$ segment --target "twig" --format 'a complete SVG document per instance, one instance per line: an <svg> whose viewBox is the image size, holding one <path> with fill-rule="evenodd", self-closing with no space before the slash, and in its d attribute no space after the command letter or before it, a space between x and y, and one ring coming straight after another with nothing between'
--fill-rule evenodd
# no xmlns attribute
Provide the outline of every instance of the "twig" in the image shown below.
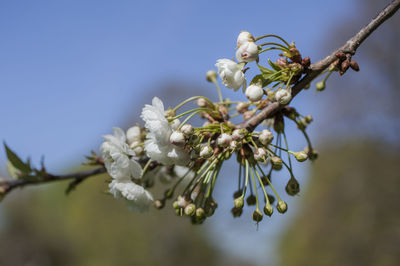
<svg viewBox="0 0 400 266"><path fill-rule="evenodd" d="M341 47L323 59L311 65L307 74L292 87L292 98L296 96L300 91L311 83L319 74L326 69L337 59L336 54L340 52L347 54L354 55L357 49L364 40L384 22L392 16L400 7L400 0L394 0L373 19L355 35L350 39ZM252 131L264 120L273 116L273 115L284 106L276 102L273 102L268 105L258 113L242 123L238 124L237 127L241 128L245 128Z"/></svg>
<svg viewBox="0 0 400 266"><path fill-rule="evenodd" d="M5 195L14 189L20 187L27 185L34 185L46 183L50 182L66 180L73 179L72 183L79 183L92 176L107 172L104 166L102 166L97 168L89 170L77 172L75 173L63 175L56 175L48 174L44 177L36 180L18 179L4 179L0 180L0 195Z"/></svg>

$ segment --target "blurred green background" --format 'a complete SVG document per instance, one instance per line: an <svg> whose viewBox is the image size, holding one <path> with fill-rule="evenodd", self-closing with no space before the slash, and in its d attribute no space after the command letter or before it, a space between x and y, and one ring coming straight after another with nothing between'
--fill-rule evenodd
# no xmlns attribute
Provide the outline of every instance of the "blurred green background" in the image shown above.
<svg viewBox="0 0 400 266"><path fill-rule="evenodd" d="M229 212L232 204L229 176L236 175L235 168L226 170L217 193L220 204L216 216L200 226L192 226L188 220L176 217L169 206L160 211L152 210L146 214L129 213L124 204L103 193L106 188L105 176L94 177L86 181L68 196L64 194L66 183L27 188L12 193L0 204L0 266L29 265L97 265L314 265L400 265L400 215L398 205L400 201L400 125L398 100L400 96L400 56L397 51L400 46L400 15L396 14L367 40L360 48L355 58L360 64L361 72L332 77L323 93L316 94L313 88L302 93L294 103L300 112L309 112L316 120L310 127L310 133L320 154L318 161L299 169L302 190L299 196L289 200L289 212L282 216L275 214L261 223L258 232L250 218L250 212L246 212L240 219L232 219ZM360 0L356 1L313 1L284 6L274 3L256 2L263 7L293 14L279 25L286 35L300 39L300 49L304 48L314 61L339 46L371 18L389 1ZM116 109L120 104L123 112L117 110L109 118L105 115L93 116L93 110L104 109L105 102L98 101L90 110L77 110L78 115L87 118L74 127L75 131L86 131L85 125L94 129L104 119L107 125L101 127L117 125L125 128L138 121L141 107L156 95L172 106L186 97L196 94L215 95L215 91L205 84L179 74L181 70L172 64L172 71L177 71L171 79L171 73L154 83L145 85L123 104L116 102L110 109ZM25 135L37 134L36 146L30 146L33 141L19 136L20 145L15 138L16 152L42 154L48 149L39 135L48 133L50 147L52 131L39 123L42 115L38 114L38 124L22 131ZM203 37L208 31L218 43L218 31L202 25L208 15L211 21L220 19L225 2L216 4L210 2L213 12L205 14L195 23ZM56 170L65 172L75 169L79 160L63 153L64 147L60 144L56 156L58 165L63 162ZM9 114L1 123L3 138L9 141L17 130L17 114ZM296 22L303 32L293 26L293 16L300 11L308 13L309 20ZM108 132L102 132L85 140L95 142L81 147L87 151L98 146L100 135ZM71 110L80 98L85 100L84 91L79 91L67 105ZM295 147L304 147L303 143L296 132L289 133ZM233 39L242 28L231 26L226 34ZM204 57L211 69L213 62L205 53L197 52L191 58ZM11 97L13 89L0 82L2 92ZM210 49L203 39L199 40L185 31L186 36ZM18 104L17 109L22 109L25 117L31 112ZM184 57L191 51L185 50L180 63L185 68ZM129 97L121 88L116 90L124 98ZM215 48L228 50L225 42ZM2 31L7 32L7 24L2 21ZM110 91L100 91L106 99ZM324 24L324 13L331 24ZM9 6L2 2L3 13ZM167 66L170 59L161 57ZM242 23L251 30L254 25ZM3 70L9 69L11 65L3 65ZM227 92L229 97L235 97L232 92ZM59 125L54 125L59 130L65 130ZM171 5L184 5L178 1ZM246 14L248 20L256 18ZM321 25L314 25L319 18ZM178 43L185 45L185 38ZM234 21L236 14L228 18ZM174 36L162 36L168 40ZM266 24L259 27L265 31ZM45 123L52 123L42 117ZM68 143L71 149L78 149ZM127 107L128 102L136 103ZM320 50L312 50L313 45Z"/></svg>

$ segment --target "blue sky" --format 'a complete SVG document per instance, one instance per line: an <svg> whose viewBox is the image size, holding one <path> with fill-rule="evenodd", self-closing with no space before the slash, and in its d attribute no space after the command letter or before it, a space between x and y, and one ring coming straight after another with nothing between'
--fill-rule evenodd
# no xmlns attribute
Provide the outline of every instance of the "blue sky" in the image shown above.
<svg viewBox="0 0 400 266"><path fill-rule="evenodd" d="M109 1L12 1L2 0L0 4L0 140L4 140L23 157L32 156L34 162L38 163L44 154L50 171L61 171L81 162L91 149L97 150L101 140L101 136L110 132L112 127L122 125L126 120L133 106L141 105L152 97L158 87L171 80L180 80L213 89L204 79L205 72L213 67L218 58L231 58L234 54L236 36L242 30L248 30L255 35L278 34L290 41L294 40L303 55L309 55L312 60L318 60L327 53L325 38L339 17L348 18L355 9L353 3L345 0L329 1ZM314 91L308 91L298 97L296 103L306 114L316 110L310 102L315 96ZM0 174L5 175L4 149L0 147ZM235 99L242 97L229 90L223 90L224 95ZM246 233L253 238L255 230L251 227L252 233ZM259 256L264 250L259 249Z"/></svg>

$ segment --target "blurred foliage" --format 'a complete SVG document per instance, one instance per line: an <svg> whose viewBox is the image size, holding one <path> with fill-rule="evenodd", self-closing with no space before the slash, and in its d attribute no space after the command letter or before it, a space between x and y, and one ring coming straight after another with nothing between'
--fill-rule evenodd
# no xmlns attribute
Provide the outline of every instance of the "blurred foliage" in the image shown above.
<svg viewBox="0 0 400 266"><path fill-rule="evenodd" d="M310 184L303 194L298 217L293 221L281 245L282 261L281 265L311 266L316 265L382 265L389 266L400 265L400 212L398 206L400 199L400 158L399 149L375 142L364 142L336 143L321 150L321 155L313 169Z"/></svg>

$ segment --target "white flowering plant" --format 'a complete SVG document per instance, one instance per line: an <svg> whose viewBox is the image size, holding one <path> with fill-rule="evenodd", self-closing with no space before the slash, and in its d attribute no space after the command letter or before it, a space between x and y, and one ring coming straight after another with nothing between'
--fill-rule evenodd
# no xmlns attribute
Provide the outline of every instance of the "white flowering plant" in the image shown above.
<svg viewBox="0 0 400 266"><path fill-rule="evenodd" d="M217 101L203 96L190 97L174 107L166 108L160 98L154 96L152 103L143 107L141 117L144 123L134 125L126 131L116 127L111 135L105 135L99 155L93 152L87 159L86 164L99 166L94 169L66 175L49 174L43 164L40 169L33 167L29 160L23 161L4 143L8 161L8 170L13 179L0 179L0 199L15 188L27 185L63 180L72 180L67 189L68 193L87 178L105 172L109 174L108 185L109 194L126 202L131 210L144 212L152 205L158 209L165 207L168 200L178 216L187 216L193 224L201 224L214 213L218 205L212 194L224 162L233 157L238 166L237 190L233 192L232 214L235 218L241 216L245 203L253 208L252 219L258 223L262 220L264 215L270 216L275 212L286 213L287 205L272 183L272 176L275 172L285 170L288 177L285 192L291 196L298 195L300 187L292 167L294 161L301 162L317 159L318 153L313 147L305 128L314 120L310 115L303 116L289 103L301 90L309 88L312 81L320 76L325 75L316 85L317 91L323 90L331 73L338 72L342 75L350 68L359 72L359 66L352 58L357 48L373 31L399 8L400 3L394 1L343 46L322 60L312 64L309 57L303 57L294 42L289 43L280 36L270 34L256 37L244 30L237 36L236 61L229 59L218 59L215 65L218 71L211 70L206 73L206 80L215 84L218 95ZM286 122L293 122L305 139L306 147L300 151L292 151L289 147L285 126ZM219 82L237 92L239 97L248 99L233 101L223 97ZM157 181L166 186L164 194L153 198L150 189ZM263 56L268 52L278 51L279 58L274 62ZM251 66L258 73L250 77L247 71ZM195 115L204 121L199 125L193 124ZM241 123L234 123L232 118L242 116ZM195 107L187 111L182 111L182 107L191 105Z"/></svg>

